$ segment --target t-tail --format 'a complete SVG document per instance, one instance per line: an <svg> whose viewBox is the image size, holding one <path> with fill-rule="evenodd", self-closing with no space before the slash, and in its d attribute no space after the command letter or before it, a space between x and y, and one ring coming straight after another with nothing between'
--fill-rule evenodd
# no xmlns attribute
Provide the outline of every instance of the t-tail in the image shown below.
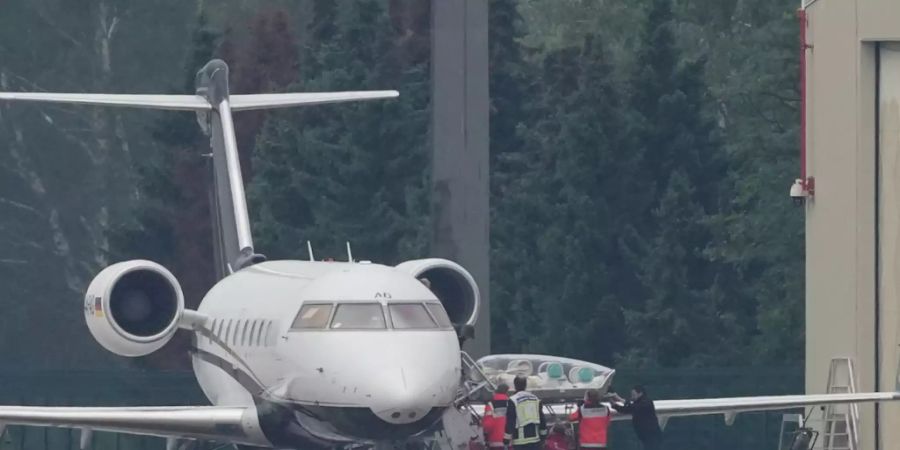
<svg viewBox="0 0 900 450"><path fill-rule="evenodd" d="M211 198L214 229L214 245L217 279L248 266L265 260L264 256L255 253L232 116L232 112L391 98L399 96L398 91L364 91L229 95L228 66L224 61L216 59L206 64L197 74L195 79L196 95L156 95L0 92L0 100L69 103L108 106L118 106L196 112L199 124L210 140L213 159L212 170L213 186Z"/></svg>

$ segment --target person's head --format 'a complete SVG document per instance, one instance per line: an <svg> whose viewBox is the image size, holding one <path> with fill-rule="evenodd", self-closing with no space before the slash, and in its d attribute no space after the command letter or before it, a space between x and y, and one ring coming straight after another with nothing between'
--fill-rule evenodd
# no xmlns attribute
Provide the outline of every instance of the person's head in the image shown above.
<svg viewBox="0 0 900 450"><path fill-rule="evenodd" d="M600 393L596 390L592 389L585 392L584 399L585 403L591 405L598 405L600 402Z"/></svg>
<svg viewBox="0 0 900 450"><path fill-rule="evenodd" d="M566 432L566 428L564 424L560 422L557 422L557 423L553 425L552 430L553 433L558 434L565 434Z"/></svg>
<svg viewBox="0 0 900 450"><path fill-rule="evenodd" d="M636 400L642 397L647 393L642 385L636 385L632 388L631 393L631 398L632 400Z"/></svg>
<svg viewBox="0 0 900 450"><path fill-rule="evenodd" d="M509 390L509 386L505 383L501 383L496 387L495 394L508 394Z"/></svg>
<svg viewBox="0 0 900 450"><path fill-rule="evenodd" d="M527 379L525 376L521 375L517 375L514 380L514 387L516 391L517 392L526 390L527 384Z"/></svg>

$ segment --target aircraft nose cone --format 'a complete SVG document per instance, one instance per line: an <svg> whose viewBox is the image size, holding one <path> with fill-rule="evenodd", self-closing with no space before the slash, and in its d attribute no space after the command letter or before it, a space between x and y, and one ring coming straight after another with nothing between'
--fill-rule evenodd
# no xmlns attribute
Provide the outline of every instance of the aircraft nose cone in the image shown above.
<svg viewBox="0 0 900 450"><path fill-rule="evenodd" d="M414 422L421 419L430 411L433 402L432 393L428 391L427 384L415 379L415 371L406 370L401 367L384 374L381 378L381 384L378 388L379 395L377 403L371 408L377 416L386 422L394 424L405 424Z"/></svg>

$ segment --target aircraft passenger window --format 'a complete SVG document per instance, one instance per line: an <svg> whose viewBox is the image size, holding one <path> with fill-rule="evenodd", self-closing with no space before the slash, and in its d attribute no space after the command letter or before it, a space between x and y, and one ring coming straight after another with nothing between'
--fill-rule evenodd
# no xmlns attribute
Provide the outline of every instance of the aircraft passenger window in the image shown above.
<svg viewBox="0 0 900 450"><path fill-rule="evenodd" d="M230 319L229 319L226 327L223 340L226 345L230 340L232 324L232 320Z"/></svg>
<svg viewBox="0 0 900 450"><path fill-rule="evenodd" d="M331 326L332 329L385 329L386 325L382 309L380 304L354 303L338 304Z"/></svg>
<svg viewBox="0 0 900 450"><path fill-rule="evenodd" d="M213 319L212 323L209 328L211 334L215 335L215 332L217 324L217 319ZM209 336L208 340L211 344L212 342L212 336Z"/></svg>
<svg viewBox="0 0 900 450"><path fill-rule="evenodd" d="M239 335L241 327L242 321L243 320L237 320L235 324L234 333L233 332L231 344L234 346L238 345L239 341Z"/></svg>
<svg viewBox="0 0 900 450"><path fill-rule="evenodd" d="M244 322L241 333L240 340L240 345L244 346L247 345L247 334L250 320Z"/></svg>
<svg viewBox="0 0 900 450"><path fill-rule="evenodd" d="M302 307L295 319L292 325L291 329L323 329L327 327L333 306L329 304L309 304Z"/></svg>
<svg viewBox="0 0 900 450"><path fill-rule="evenodd" d="M252 320L250 330L248 336L248 341L247 345L251 346L254 345L254 337L255 337L258 320Z"/></svg>
<svg viewBox="0 0 900 450"><path fill-rule="evenodd" d="M271 329L272 331L272 321L268 321L266 326L265 337L265 345L267 346L271 346L272 344Z"/></svg>
<svg viewBox="0 0 900 450"><path fill-rule="evenodd" d="M396 329L420 329L437 328L437 325L426 310L424 305L416 303L414 304L392 304L388 305L391 317L392 326Z"/></svg>
<svg viewBox="0 0 900 450"><path fill-rule="evenodd" d="M270 326L267 332L267 338L271 346L275 346L277 335L278 329L278 325L275 321L270 321Z"/></svg>
<svg viewBox="0 0 900 450"><path fill-rule="evenodd" d="M427 303L426 306L434 319L436 320L439 327L444 328L451 328L452 324L442 304L438 303Z"/></svg>
<svg viewBox="0 0 900 450"><path fill-rule="evenodd" d="M256 337L257 345L261 346L265 344L264 343L262 337L266 322L263 320L258 328Z"/></svg>

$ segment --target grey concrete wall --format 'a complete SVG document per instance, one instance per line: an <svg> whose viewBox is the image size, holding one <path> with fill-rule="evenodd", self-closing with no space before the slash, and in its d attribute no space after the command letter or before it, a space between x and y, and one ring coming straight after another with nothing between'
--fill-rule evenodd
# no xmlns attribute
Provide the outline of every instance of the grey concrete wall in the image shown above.
<svg viewBox="0 0 900 450"><path fill-rule="evenodd" d="M806 206L806 328L806 383L808 393L825 391L828 363L832 357L845 356L854 358L860 390L894 390L897 375L898 309L900 298L896 274L900 264L900 164L900 114L891 109L900 95L900 54L892 54L894 47L884 41L900 40L900 3L896 0L817 0L807 7L809 21L808 38L813 48L807 52L808 175L815 177L816 197ZM900 449L900 405L884 404L877 406L869 405L861 407L861 449Z"/></svg>
<svg viewBox="0 0 900 450"><path fill-rule="evenodd" d="M878 333L879 339L878 354L879 376L878 384L881 390L895 390L898 364L897 356L898 328L900 297L897 275L900 268L900 43L885 42L878 45L879 58L878 67L878 127L877 131L878 145L878 240L879 258ZM900 448L900 433L895 425L900 423L900 404L879 405L879 432L883 448Z"/></svg>
<svg viewBox="0 0 900 450"><path fill-rule="evenodd" d="M860 390L874 389L874 314L873 309L874 285L874 182L872 178L874 147L860 149L857 120L862 113L857 92L860 82L860 46L855 27L855 1L820 0L808 9L809 20L808 41L814 48L807 52L808 175L815 177L815 198L807 204L806 217L806 375L807 393L825 392L829 360L836 356L849 356L855 359ZM874 448L874 408L869 406L861 408L861 444L868 449Z"/></svg>
<svg viewBox="0 0 900 450"><path fill-rule="evenodd" d="M476 340L466 343L465 350L476 357L487 354L490 348L489 271L489 114L488 69L488 0L432 0L432 26L433 176L433 213L434 221L432 251L433 256L444 257L460 263L470 271L480 287L481 299L480 317L476 327Z"/></svg>

